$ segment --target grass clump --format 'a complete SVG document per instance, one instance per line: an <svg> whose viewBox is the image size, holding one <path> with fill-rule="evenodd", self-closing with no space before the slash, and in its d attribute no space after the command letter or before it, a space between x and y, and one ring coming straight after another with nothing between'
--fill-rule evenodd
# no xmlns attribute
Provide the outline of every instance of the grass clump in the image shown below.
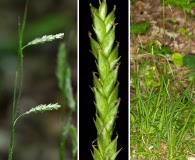
<svg viewBox="0 0 195 160"><path fill-rule="evenodd" d="M188 79L186 73L190 72L191 77L195 74L186 68L194 68L194 56L187 52L184 57L179 51L172 51L169 44L167 45L165 22L165 5L177 3L176 5L186 12L190 12L187 7L193 7L192 3L184 1L166 0L162 2L162 27L162 37L155 35L156 39L152 39L147 35L152 35L153 31L149 31L145 30L145 33L141 32L131 33L133 38L137 38L137 41L131 39L138 47L135 49L136 53L132 59L131 57L131 70L130 74L131 80L131 86L130 91L131 99L130 122L130 146L131 158L142 160L146 159L153 160L166 159L170 160L195 158L195 151L194 147L195 141L195 110L194 106L195 102L195 84L194 78ZM187 31L187 27L186 29L179 30L181 34L184 34L188 39L192 38ZM142 44L140 36L146 38L146 41ZM187 42L185 47L188 47ZM187 22L185 18L185 24ZM140 35L134 35L138 33Z"/></svg>
<svg viewBox="0 0 195 160"><path fill-rule="evenodd" d="M131 78L132 82L131 87L131 130L130 134L131 146L131 158L136 159L174 159L187 158L188 154L192 154L195 152L194 147L194 141L195 135L194 128L195 124L194 117L195 113L194 102L194 82L190 83L186 89L180 80L179 83L173 75L167 72L171 68L166 67L169 66L166 61L163 63L167 64L162 66L158 65L154 65L155 74L152 75L154 81L148 86L148 80L144 74L149 65L153 64L152 60L149 60L150 64L143 60L140 64L135 66L135 70L131 71ZM153 85L158 82L157 86Z"/></svg>

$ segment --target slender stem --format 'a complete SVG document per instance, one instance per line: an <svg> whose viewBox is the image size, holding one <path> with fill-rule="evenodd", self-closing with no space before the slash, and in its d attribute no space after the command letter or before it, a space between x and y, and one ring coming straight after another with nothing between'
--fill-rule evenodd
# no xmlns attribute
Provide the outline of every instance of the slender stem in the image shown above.
<svg viewBox="0 0 195 160"><path fill-rule="evenodd" d="M66 98L65 94L62 94L63 106L63 108L61 114L61 131L60 146L60 160L64 160L65 156L66 140L66 136L64 134L64 129L68 127L70 124L72 118L73 110L71 109L69 109L68 116L65 124L64 125L65 115L65 110L66 102Z"/></svg>
<svg viewBox="0 0 195 160"><path fill-rule="evenodd" d="M26 112L22 114L16 118L14 122L14 127L16 123L19 118L26 114Z"/></svg>
<svg viewBox="0 0 195 160"><path fill-rule="evenodd" d="M166 38L165 27L165 9L164 0L163 1L163 6L162 10L163 14L163 32L164 44L164 46L166 42Z"/></svg>
<svg viewBox="0 0 195 160"><path fill-rule="evenodd" d="M183 9L185 21L185 26L186 34L185 32L186 36L186 45L187 47L186 52L189 53L189 46L190 48L189 43L189 39L187 37L188 32L187 31L187 17L185 9L184 11Z"/></svg>
<svg viewBox="0 0 195 160"><path fill-rule="evenodd" d="M12 108L12 121L11 125L12 123L11 128L10 143L9 151L9 155L8 160L12 160L13 149L14 143L14 127L15 115L16 101L16 91L17 85L18 75L18 71L16 70L15 80L14 89L14 96ZM18 64L17 65L18 67Z"/></svg>
<svg viewBox="0 0 195 160"><path fill-rule="evenodd" d="M26 2L25 8L24 15L22 23L22 26L20 26L20 21L19 24L19 40L18 53L19 69L18 67L20 75L20 83L18 96L17 100L16 111L17 109L18 108L21 95L22 88L23 78L23 55L22 48L23 36L25 27L26 21L27 12L28 0ZM15 115L16 117L16 112Z"/></svg>
<svg viewBox="0 0 195 160"><path fill-rule="evenodd" d="M12 109L12 116L11 127L10 142L9 153L8 160L12 160L13 153L14 141L14 136L15 128L14 128L16 113L17 113L17 109L18 107L21 94L22 87L23 71L23 62L22 47L23 35L25 26L27 11L28 0L26 2L25 10L24 15L22 26L20 26L20 22L18 23L19 27L19 38L18 55L18 59L16 69L15 81L14 86L14 95ZM19 92L17 96L17 91L18 80L20 81L19 88ZM19 73L19 78L18 76ZM17 98L17 103L16 101Z"/></svg>
<svg viewBox="0 0 195 160"><path fill-rule="evenodd" d="M65 91L62 91L62 104L61 119L61 131L60 146L60 160L64 160L65 156L65 148L66 144L65 137L63 134L64 127L65 113L66 102L66 98Z"/></svg>

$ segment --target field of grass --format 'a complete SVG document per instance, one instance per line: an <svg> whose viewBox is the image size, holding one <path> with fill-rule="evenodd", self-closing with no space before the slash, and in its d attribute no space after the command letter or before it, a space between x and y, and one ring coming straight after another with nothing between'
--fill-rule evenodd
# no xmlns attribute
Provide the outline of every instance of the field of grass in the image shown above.
<svg viewBox="0 0 195 160"><path fill-rule="evenodd" d="M194 69L192 65L187 65L185 55L189 53L179 54L180 56L175 59L175 51L171 50L169 45L166 45L166 37L163 36L162 39L154 39L147 43L141 43L137 41L142 34L148 35L147 26L144 26L142 31L138 30L141 33L134 32L131 30L131 42L137 46L135 53L131 56L130 81L131 85L130 90L131 101L130 120L130 149L131 159L137 159L162 160L195 159L195 90L193 74ZM163 18L162 19L165 24L163 27L165 33L166 31L166 23ZM131 29L137 29L139 27L136 27L131 24ZM143 24L147 25L148 22L143 22ZM189 55L193 57L193 53Z"/></svg>

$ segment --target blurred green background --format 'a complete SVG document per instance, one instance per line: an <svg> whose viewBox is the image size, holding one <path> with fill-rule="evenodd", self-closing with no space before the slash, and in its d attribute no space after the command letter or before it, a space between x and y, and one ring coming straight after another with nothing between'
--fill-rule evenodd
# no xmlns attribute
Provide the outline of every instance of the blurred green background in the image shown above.
<svg viewBox="0 0 195 160"><path fill-rule="evenodd" d="M60 91L55 73L58 48L60 43L65 43L69 51L69 60L72 71L72 78L73 90L76 95L77 89L77 0L29 0L26 26L23 45L36 38L48 34L64 33L65 35L64 39L39 45L27 47L23 52L24 56L24 73L23 86L19 110L18 111L19 114L24 112L37 105L41 104L56 103L56 102L61 103ZM22 19L26 0L0 0L0 160L6 160L8 156L9 142L11 119L11 112L13 97L13 93L18 44L18 18ZM15 144L14 149L13 159L18 160L57 160L58 158L60 123L60 110L50 112L40 113L24 116L16 124ZM66 160L71 159L71 142L67 141L67 145ZM73 123L76 127L77 117L75 113Z"/></svg>

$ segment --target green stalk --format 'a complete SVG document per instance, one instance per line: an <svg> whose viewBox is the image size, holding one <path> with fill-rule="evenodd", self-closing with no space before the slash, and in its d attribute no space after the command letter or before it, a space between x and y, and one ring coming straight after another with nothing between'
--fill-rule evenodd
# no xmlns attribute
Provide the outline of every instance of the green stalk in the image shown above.
<svg viewBox="0 0 195 160"><path fill-rule="evenodd" d="M58 84L60 89L61 89L62 108L61 113L61 132L60 143L59 158L60 160L64 160L65 158L66 139L66 138L63 133L64 127L65 114L66 100L66 78L68 77L68 73L67 56L67 50L65 46L66 45L61 44L59 48L58 57L57 70L56 74L58 79L59 84Z"/></svg>
<svg viewBox="0 0 195 160"><path fill-rule="evenodd" d="M164 42L163 42L165 46L166 41L166 37L165 28L165 7L164 0L163 1L162 13L163 15L163 38Z"/></svg>
<svg viewBox="0 0 195 160"><path fill-rule="evenodd" d="M115 160L120 150L117 152L117 142L118 136L114 139L111 138L114 130L115 120L117 116L118 108L120 103L120 99L118 97L118 90L119 84L117 81L119 64L118 51L119 43L117 43L115 47L113 47L115 39L115 30L116 24L114 23L115 17L115 13L116 5L113 9L107 16L107 7L106 0L103 0L100 4L98 10L90 4L91 14L93 21L93 29L96 35L97 40L93 39L90 32L89 35L92 52L96 60L96 62L98 73L93 73L93 82L94 86L92 89L95 97L96 117L95 124L97 131L97 136L96 143L93 147L93 151L92 155L94 160L104 160L108 159L111 160Z"/></svg>
<svg viewBox="0 0 195 160"><path fill-rule="evenodd" d="M15 129L14 128L14 124L16 116L16 112L19 104L19 100L21 95L22 84L23 74L23 61L22 46L23 36L25 25L27 12L28 0L26 2L26 3L24 15L23 19L22 26L20 26L20 21L19 24L19 38L18 55L18 60L16 68L15 82L14 85L14 95L12 109L12 116L11 129L10 142L9 153L8 160L12 160L13 151L14 143L14 133ZM18 97L16 91L18 82L19 79L20 83ZM17 98L17 103L16 101ZM18 76L19 74L19 78Z"/></svg>
<svg viewBox="0 0 195 160"><path fill-rule="evenodd" d="M66 141L66 138L63 134L64 123L65 115L65 108L66 104L65 93L63 92L61 96L62 98L62 103L61 118L61 130L60 145L60 151L59 149L60 153L60 158L58 159L63 160L64 160L65 156Z"/></svg>
<svg viewBox="0 0 195 160"><path fill-rule="evenodd" d="M72 149L72 157L74 158L76 157L77 149L76 129L71 123L72 115L75 110L76 106L76 103L74 99L71 82L71 71L70 67L68 63L68 54L67 47L63 44L61 44L59 48L58 58L57 63L57 69L56 73L58 80L58 84L61 91L62 102L61 121L61 132L60 143L59 158L60 160L64 160L65 158L66 142L67 138L67 134L70 133L73 146ZM65 113L66 109L66 102L69 109L68 113L68 117ZM66 123L65 121L66 118Z"/></svg>

